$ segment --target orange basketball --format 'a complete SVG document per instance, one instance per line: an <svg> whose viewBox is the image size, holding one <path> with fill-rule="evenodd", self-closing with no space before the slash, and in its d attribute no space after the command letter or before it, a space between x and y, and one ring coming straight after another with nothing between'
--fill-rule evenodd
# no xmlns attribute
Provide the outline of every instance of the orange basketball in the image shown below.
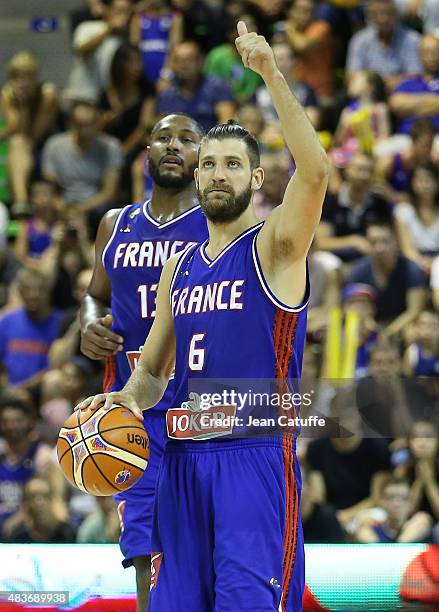
<svg viewBox="0 0 439 612"><path fill-rule="evenodd" d="M60 431L57 443L57 454L59 463L64 474L71 484L88 493L98 496L109 496L129 489L140 479L147 466L150 452L148 436L142 423L128 409L116 404L109 410L104 411L101 406L94 410L78 410L68 417Z"/></svg>

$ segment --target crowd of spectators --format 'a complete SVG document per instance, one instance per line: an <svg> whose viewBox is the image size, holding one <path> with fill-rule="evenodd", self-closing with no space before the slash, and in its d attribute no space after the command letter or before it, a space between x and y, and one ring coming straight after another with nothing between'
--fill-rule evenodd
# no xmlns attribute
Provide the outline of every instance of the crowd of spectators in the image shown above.
<svg viewBox="0 0 439 612"><path fill-rule="evenodd" d="M178 111L192 115L205 129L234 117L259 139L266 182L254 198L255 215L264 220L278 204L295 166L284 143L273 105L262 79L243 66L234 45L237 20L244 19L248 28L262 33L271 41L278 65L317 130L332 167L321 221L308 257L312 291L302 386L315 391L311 412L325 416L327 426L318 432L305 428L297 447L304 471L302 509L306 542L401 542L432 541L439 518L439 446L438 442L439 318L439 3L435 0L81 0L70 15L72 60L61 87L41 80L40 69L46 58L23 50L7 59L7 79L0 86L0 143L5 146L8 187L0 204L0 540L12 542L113 542L118 540L118 518L112 499L90 497L71 487L58 469L54 447L60 427L79 400L102 389L103 364L81 355L78 307L89 283L94 261L93 245L99 220L108 209L147 198L151 188L146 152L151 126L162 115Z"/></svg>

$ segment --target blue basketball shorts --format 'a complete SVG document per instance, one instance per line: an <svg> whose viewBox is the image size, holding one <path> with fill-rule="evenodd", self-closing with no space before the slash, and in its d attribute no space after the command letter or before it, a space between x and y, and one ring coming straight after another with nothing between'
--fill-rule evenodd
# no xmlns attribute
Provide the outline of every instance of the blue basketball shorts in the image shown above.
<svg viewBox="0 0 439 612"><path fill-rule="evenodd" d="M152 409L144 412L144 425L149 437L150 453L148 465L139 482L127 491L115 495L121 528L119 543L124 558L121 564L125 567L132 566L134 557L151 555L151 536L155 495L157 480L164 449L166 436L166 430L165 411Z"/></svg>
<svg viewBox="0 0 439 612"><path fill-rule="evenodd" d="M154 516L151 564L152 572L149 612L301 612L304 583L304 545L299 510L301 486L301 476L291 437L190 442L168 441L160 469Z"/></svg>

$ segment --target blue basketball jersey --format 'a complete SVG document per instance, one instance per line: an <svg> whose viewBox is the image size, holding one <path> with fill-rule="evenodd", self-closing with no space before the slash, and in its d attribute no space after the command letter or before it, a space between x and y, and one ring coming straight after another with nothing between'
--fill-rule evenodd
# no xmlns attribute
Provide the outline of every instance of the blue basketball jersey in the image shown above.
<svg viewBox="0 0 439 612"><path fill-rule="evenodd" d="M154 84L158 79L162 68L165 62L169 49L169 39L174 17L174 13L170 13L157 17L145 12L140 15L140 49L142 53L143 68L144 72L150 83Z"/></svg>
<svg viewBox="0 0 439 612"><path fill-rule="evenodd" d="M22 498L23 487L28 480L35 475L35 458L41 443L36 440L30 447L25 455L18 464L12 464L7 461L6 455L0 452L0 524L7 518L19 509Z"/></svg>
<svg viewBox="0 0 439 612"><path fill-rule="evenodd" d="M227 246L214 260L210 260L205 249L207 242L189 249L179 260L170 286L170 296L177 346L175 377L176 385L173 406L167 413L168 436L173 439L202 439L228 436L269 435L288 424L286 418L297 416L300 405L299 388L292 388L301 375L309 291L308 283L302 304L293 309L279 301L269 288L262 271L255 243L262 223L245 231Z"/></svg>
<svg viewBox="0 0 439 612"><path fill-rule="evenodd" d="M103 253L103 264L112 285L111 308L113 319L113 330L124 338L123 350L107 361L106 373L104 387L106 391L114 391L122 388L136 366L145 340L152 326L155 315L156 292L164 262L172 256L205 240L207 233L206 219L198 205L182 213L170 221L161 224L149 213L149 202L143 204L134 204L123 208L118 216L111 236Z"/></svg>
<svg viewBox="0 0 439 612"><path fill-rule="evenodd" d="M409 357L413 372L413 375L418 376L432 377L439 376L439 355L431 356L426 355L420 343L415 343L409 346Z"/></svg>

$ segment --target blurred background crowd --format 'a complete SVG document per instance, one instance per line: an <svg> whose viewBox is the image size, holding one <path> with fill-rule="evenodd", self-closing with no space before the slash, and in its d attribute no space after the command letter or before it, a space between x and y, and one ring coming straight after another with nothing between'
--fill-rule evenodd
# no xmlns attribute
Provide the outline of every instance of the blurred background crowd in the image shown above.
<svg viewBox="0 0 439 612"><path fill-rule="evenodd" d="M313 123L331 162L330 182L321 221L308 259L312 285L303 387L315 391L311 413L327 417L327 426L319 432L304 429L298 447L303 470L302 512L306 542L439 542L439 472L438 427L439 403L439 1L429 0L70 0L63 2L40 1L38 18L29 7L17 17L0 10L4 66L0 81L0 540L12 542L112 542L118 539L119 523L113 498L93 498L69 487L57 466L55 447L59 427L81 399L102 389L103 364L89 360L80 354L78 308L90 280L94 259L94 241L99 220L108 209L147 199L151 189L146 148L151 128L159 117L172 112L188 112L206 129L234 117L260 141L265 183L254 199L255 213L263 220L280 201L295 164L287 152L269 94L260 77L244 67L233 45L239 19L271 41L279 67ZM18 22L26 24L24 36L14 36Z"/></svg>

